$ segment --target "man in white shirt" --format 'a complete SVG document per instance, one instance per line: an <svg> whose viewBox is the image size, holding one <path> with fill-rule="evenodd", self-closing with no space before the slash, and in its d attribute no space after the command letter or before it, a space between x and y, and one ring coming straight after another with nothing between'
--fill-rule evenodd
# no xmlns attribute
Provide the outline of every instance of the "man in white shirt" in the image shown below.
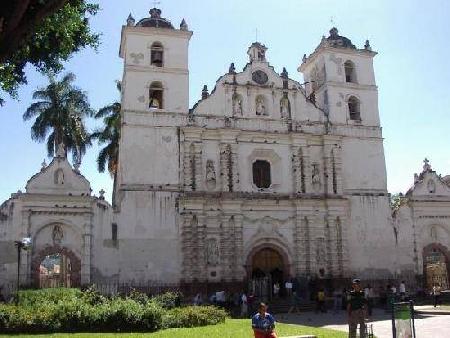
<svg viewBox="0 0 450 338"><path fill-rule="evenodd" d="M292 295L292 291L293 285L291 281L289 280L285 282L285 287L287 294L288 297L291 297Z"/></svg>
<svg viewBox="0 0 450 338"><path fill-rule="evenodd" d="M402 301L403 300L405 299L406 291L405 281L401 281L400 285L399 286L399 290Z"/></svg>

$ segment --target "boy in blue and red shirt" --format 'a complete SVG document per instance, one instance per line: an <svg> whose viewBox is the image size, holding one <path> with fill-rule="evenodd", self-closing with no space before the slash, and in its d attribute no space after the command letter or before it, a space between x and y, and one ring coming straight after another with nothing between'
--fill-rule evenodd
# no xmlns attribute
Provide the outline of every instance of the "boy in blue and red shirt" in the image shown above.
<svg viewBox="0 0 450 338"><path fill-rule="evenodd" d="M275 326L275 321L274 317L270 314L266 312L267 307L264 303L260 303L258 308L258 312L252 317L252 326L254 333L254 338L277 338L276 334L274 330Z"/></svg>

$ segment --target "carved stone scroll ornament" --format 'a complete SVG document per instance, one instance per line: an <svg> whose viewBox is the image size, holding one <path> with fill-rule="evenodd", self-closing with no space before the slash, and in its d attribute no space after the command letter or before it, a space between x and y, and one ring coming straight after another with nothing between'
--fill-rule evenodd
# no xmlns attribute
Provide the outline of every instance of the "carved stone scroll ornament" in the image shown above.
<svg viewBox="0 0 450 338"><path fill-rule="evenodd" d="M206 167L206 182L208 190L212 190L215 189L216 185L216 175L215 168L213 160L207 160Z"/></svg>

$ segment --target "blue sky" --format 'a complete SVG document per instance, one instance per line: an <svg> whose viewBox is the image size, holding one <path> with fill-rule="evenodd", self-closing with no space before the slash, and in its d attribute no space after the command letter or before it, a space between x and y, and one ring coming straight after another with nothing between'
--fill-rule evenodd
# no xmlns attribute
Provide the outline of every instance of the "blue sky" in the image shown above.
<svg viewBox="0 0 450 338"><path fill-rule="evenodd" d="M184 17L194 34L190 44L190 101L191 105L200 97L202 85L206 84L212 89L218 77L227 71L230 62L235 62L237 69L241 69L247 61L246 49L255 39L255 30L258 29L258 39L268 47L267 58L279 73L285 66L291 77L297 80L303 79L296 70L304 53L311 53L320 41L322 35L327 35L330 28L334 25L357 46L361 47L366 39L370 39L372 48L379 53L375 60L375 72L379 93L379 107L383 131L389 192L406 191L412 184L414 172L420 172L423 158L428 156L434 169L441 174L450 174L450 63L446 60L450 54L450 2L445 0L420 1L416 0L341 1L323 0L230 0L226 1L216 0L162 0L158 6L176 28ZM102 10L92 20L93 29L102 34L102 43L97 53L91 50L85 50L73 56L66 66L66 70L74 72L77 77L76 84L86 91L94 108L99 108L118 98L114 82L122 76L122 61L118 55L121 26L131 11L136 20L148 16L148 11L153 5L152 1L103 1L98 1ZM2 162L0 173L0 203L19 189L24 189L27 180L40 169L40 164L46 156L45 145L32 142L30 135L31 121L23 123L22 114L30 104L33 90L46 84L46 79L29 68L28 73L29 84L20 88L20 101L8 99L0 111L0 155ZM102 187L110 197L112 189L111 180L108 173L99 174L96 170L96 156L99 149L94 145L83 159L81 170L90 181L95 195ZM89 126L94 127L96 122L90 121Z"/></svg>

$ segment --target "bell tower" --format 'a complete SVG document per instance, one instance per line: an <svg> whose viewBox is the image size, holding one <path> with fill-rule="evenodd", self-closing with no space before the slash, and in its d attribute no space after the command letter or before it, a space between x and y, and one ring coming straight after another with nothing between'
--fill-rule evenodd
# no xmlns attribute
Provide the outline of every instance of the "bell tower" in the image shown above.
<svg viewBox="0 0 450 338"><path fill-rule="evenodd" d="M180 257L178 235L178 221L175 213L177 200L180 189L179 163L180 159L180 138L179 127L184 124L189 110L189 89L188 46L192 34L183 18L178 30L174 27L171 22L161 16L161 9L151 8L149 17L142 19L136 23L132 15L128 17L126 25L122 27L120 49L120 57L125 61L122 82L121 115L121 131L119 149L119 162L114 193L115 220L118 230L119 245L121 252L128 252L127 257L133 257L132 265L125 261L121 262L121 279L178 281L180 277ZM166 252L164 248L171 248L170 252Z"/></svg>
<svg viewBox="0 0 450 338"><path fill-rule="evenodd" d="M304 56L301 65L298 70L302 72L307 83L307 95L313 98L317 106L325 110L331 123L361 126L380 126L378 107L378 95L373 66L373 58L377 53L372 50L367 39L363 48L359 49L346 37L339 35L337 28L331 28L328 38L324 36L315 51L308 57Z"/></svg>
<svg viewBox="0 0 450 338"><path fill-rule="evenodd" d="M125 112L144 113L151 111L164 112L187 113L189 101L188 45L192 34L183 18L179 29L175 29L169 20L161 17L161 9L151 8L149 18L145 18L136 23L131 15L127 18L127 25L122 27L120 50L120 56L124 61L124 70L122 84L122 108Z"/></svg>

